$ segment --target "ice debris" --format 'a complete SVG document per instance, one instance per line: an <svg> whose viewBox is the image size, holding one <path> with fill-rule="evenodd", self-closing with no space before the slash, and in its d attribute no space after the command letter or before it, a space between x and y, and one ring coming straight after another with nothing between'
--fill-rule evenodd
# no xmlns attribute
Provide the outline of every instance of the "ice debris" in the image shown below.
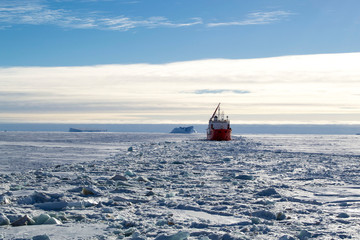
<svg viewBox="0 0 360 240"><path fill-rule="evenodd" d="M281 237L280 236L279 240L295 240L295 238L288 235L285 235Z"/></svg>
<svg viewBox="0 0 360 240"><path fill-rule="evenodd" d="M0 215L0 225L9 225L10 224L10 220L2 213Z"/></svg>
<svg viewBox="0 0 360 240"><path fill-rule="evenodd" d="M48 214L42 214L33 218L36 224L39 225L43 224L48 220L51 218Z"/></svg>
<svg viewBox="0 0 360 240"><path fill-rule="evenodd" d="M47 211L57 211L64 210L68 205L68 203L63 201L59 201L61 202L47 202L34 204L34 206L40 209Z"/></svg>
<svg viewBox="0 0 360 240"><path fill-rule="evenodd" d="M24 216L12 223L10 224L13 226L19 226L30 225L34 225L35 223L35 221L27 215Z"/></svg>
<svg viewBox="0 0 360 240"><path fill-rule="evenodd" d="M50 240L50 237L48 235L44 234L45 235L37 235L32 238L32 240Z"/></svg>
<svg viewBox="0 0 360 240"><path fill-rule="evenodd" d="M170 235L163 235L163 234L156 237L155 240L183 240L187 239L190 235L190 233L188 232L182 231L178 231L180 232Z"/></svg>
<svg viewBox="0 0 360 240"><path fill-rule="evenodd" d="M127 178L126 177L122 175L117 174L111 178L111 180L118 181L127 181Z"/></svg>
<svg viewBox="0 0 360 240"><path fill-rule="evenodd" d="M280 194L273 188L270 188L263 190L257 193L256 195L264 197L265 196L275 196L280 197Z"/></svg>
<svg viewBox="0 0 360 240"><path fill-rule="evenodd" d="M336 216L339 218L349 218L350 216L346 213L341 213Z"/></svg>
<svg viewBox="0 0 360 240"><path fill-rule="evenodd" d="M4 195L0 195L0 205L10 204L11 202L8 197Z"/></svg>
<svg viewBox="0 0 360 240"><path fill-rule="evenodd" d="M101 195L100 190L98 190L94 187L83 187L81 191L81 194L85 196L99 196Z"/></svg>
<svg viewBox="0 0 360 240"><path fill-rule="evenodd" d="M306 240L312 237L312 234L306 230L301 230L301 231L297 237L300 239L298 240Z"/></svg>
<svg viewBox="0 0 360 240"><path fill-rule="evenodd" d="M246 180L253 180L254 178L255 177L251 175L239 174L241 175L237 175L235 178L235 179Z"/></svg>
<svg viewBox="0 0 360 240"><path fill-rule="evenodd" d="M43 223L45 224L61 224L63 223L59 220L53 217L49 218L48 220Z"/></svg>
<svg viewBox="0 0 360 240"><path fill-rule="evenodd" d="M276 218L275 214L269 211L265 210L258 210L260 211L256 211L252 213L252 216L259 217L257 218L262 218L268 220L275 220Z"/></svg>
<svg viewBox="0 0 360 240"><path fill-rule="evenodd" d="M133 171L129 170L128 169L125 173L125 175L129 176L130 177L135 177L136 175Z"/></svg>
<svg viewBox="0 0 360 240"><path fill-rule="evenodd" d="M276 215L276 220L281 220L279 221L284 220L286 219L286 217L285 213L281 212L278 212Z"/></svg>

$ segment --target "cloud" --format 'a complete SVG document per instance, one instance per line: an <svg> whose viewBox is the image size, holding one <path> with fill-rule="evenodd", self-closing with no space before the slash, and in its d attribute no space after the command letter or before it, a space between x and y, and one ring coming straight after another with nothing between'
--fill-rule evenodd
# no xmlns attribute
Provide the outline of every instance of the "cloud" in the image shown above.
<svg viewBox="0 0 360 240"><path fill-rule="evenodd" d="M268 24L279 21L292 14L286 11L273 11L267 12L261 11L248 14L244 20L238 21L210 23L206 24L201 17L196 17L183 20L175 21L163 16L154 16L145 18L140 16L138 17L130 17L123 14L115 16L103 13L87 12L77 12L73 10L68 10L57 8L46 1L38 0L30 0L26 1L20 0L4 0L0 2L0 29L6 29L18 24L33 25L53 25L65 28L82 29L97 29L102 30L125 31L136 28L158 28L162 27L173 28L177 28L188 27L196 25L205 25L209 27L215 27L237 25L251 25ZM136 4L136 1L123 1L122 4ZM83 0L82 3L91 2L96 2L102 0ZM55 2L70 2L75 0L58 0Z"/></svg>
<svg viewBox="0 0 360 240"><path fill-rule="evenodd" d="M68 26L77 27L87 25L90 19L82 19L72 16L69 12L62 9L51 9L39 1L18 1L5 1L0 4L0 23L3 26L10 26L19 24L38 25L51 24L49 25Z"/></svg>
<svg viewBox="0 0 360 240"><path fill-rule="evenodd" d="M254 25L259 25L268 24L279 21L283 19L292 14L291 12L283 11L271 11L269 12L256 12L248 14L245 20L226 22L209 23L207 26L211 27L228 26L233 26Z"/></svg>
<svg viewBox="0 0 360 240"><path fill-rule="evenodd" d="M0 122L93 122L118 123L205 123L219 101L233 123L359 123L360 97L357 92L360 87L360 72L358 65L360 53L348 53L346 54L328 54L278 57L257 59L212 59L161 64L106 65L75 67L0 67L1 90L0 95Z"/></svg>
<svg viewBox="0 0 360 240"><path fill-rule="evenodd" d="M223 89L200 89L193 92L196 94L215 94L228 93L241 94L245 94L250 93L250 91L242 90Z"/></svg>
<svg viewBox="0 0 360 240"><path fill-rule="evenodd" d="M84 29L88 28L108 30L117 30L126 31L130 29L142 27L147 28L167 27L171 28L186 27L203 23L200 18L193 18L183 22L172 21L162 16L155 16L147 18L137 17L139 18L132 18L125 16L115 16L107 17L95 14L75 13L75 12L63 9L53 9L42 1L31 0L27 1L5 1L0 4L0 29L8 28L13 25L21 24L36 25L55 25L66 28L79 28Z"/></svg>
<svg viewBox="0 0 360 240"><path fill-rule="evenodd" d="M121 16L123 17L111 18L98 19L97 24L99 28L111 30L128 30L133 28L142 27L150 28L165 27L177 28L178 27L185 27L200 24L202 24L202 20L199 18L194 18L189 21L185 23L178 23L172 22L168 19L164 17L151 17L146 19L140 20L132 19L127 17Z"/></svg>

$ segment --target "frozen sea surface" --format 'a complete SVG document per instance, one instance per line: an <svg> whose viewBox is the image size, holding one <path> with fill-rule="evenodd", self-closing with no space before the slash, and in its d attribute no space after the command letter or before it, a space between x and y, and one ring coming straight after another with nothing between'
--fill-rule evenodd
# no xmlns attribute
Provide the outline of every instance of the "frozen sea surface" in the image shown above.
<svg viewBox="0 0 360 240"><path fill-rule="evenodd" d="M143 239L274 239L278 240L295 239L360 239L360 156L357 148L358 136L288 135L261 135L235 136L233 141L227 142L205 141L202 135L98 133L34 133L8 132L1 134L0 142L2 169L0 191L0 225L0 236L5 239L31 239L37 235L38 239Z"/></svg>
<svg viewBox="0 0 360 240"><path fill-rule="evenodd" d="M171 141L180 141L185 138L200 138L201 135L167 134L145 133L89 133L85 132L79 133L57 132L0 132L0 172L17 172L31 169L35 169L56 164L62 164L87 161L99 160L103 160L120 151L126 149L134 144L142 142L152 142L168 140Z"/></svg>
<svg viewBox="0 0 360 240"><path fill-rule="evenodd" d="M249 139L260 142L262 146L262 149L291 151L292 152L320 153L326 154L345 155L360 155L360 150L359 145L360 139L360 135L294 135L288 134L286 135L246 135Z"/></svg>

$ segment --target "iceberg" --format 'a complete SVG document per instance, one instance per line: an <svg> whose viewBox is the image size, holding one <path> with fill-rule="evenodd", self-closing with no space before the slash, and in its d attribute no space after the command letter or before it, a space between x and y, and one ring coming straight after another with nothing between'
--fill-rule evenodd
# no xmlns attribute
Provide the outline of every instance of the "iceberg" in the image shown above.
<svg viewBox="0 0 360 240"><path fill-rule="evenodd" d="M69 128L69 132L107 132L107 130L105 129L87 129L73 128Z"/></svg>
<svg viewBox="0 0 360 240"><path fill-rule="evenodd" d="M188 126L190 127L178 127L173 129L170 133L177 133L186 134L197 133L197 132L194 128L193 126Z"/></svg>

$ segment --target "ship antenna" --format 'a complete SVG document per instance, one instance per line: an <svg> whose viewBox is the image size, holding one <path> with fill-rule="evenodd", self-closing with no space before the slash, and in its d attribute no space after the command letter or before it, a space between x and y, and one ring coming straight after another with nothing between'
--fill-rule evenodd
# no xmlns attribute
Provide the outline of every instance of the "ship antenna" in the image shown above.
<svg viewBox="0 0 360 240"><path fill-rule="evenodd" d="M213 119L216 113L220 106L220 103L219 103L212 116L209 121L211 121L211 119Z"/></svg>

